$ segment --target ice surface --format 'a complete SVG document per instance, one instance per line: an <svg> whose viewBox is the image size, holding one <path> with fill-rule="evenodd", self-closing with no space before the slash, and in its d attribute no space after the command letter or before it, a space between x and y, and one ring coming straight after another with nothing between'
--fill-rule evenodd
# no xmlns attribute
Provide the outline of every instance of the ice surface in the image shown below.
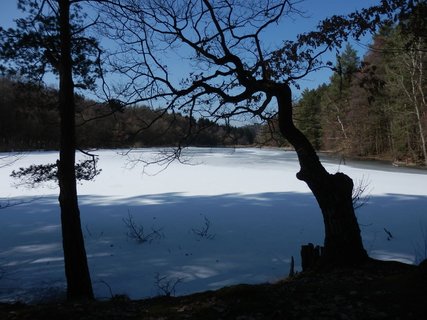
<svg viewBox="0 0 427 320"><path fill-rule="evenodd" d="M314 198L305 184L294 177L299 168L295 152L270 149L226 149L192 148L184 152L183 163L174 162L166 166L153 165L146 167L135 159L149 162L159 158L158 150L152 149L135 150L126 153L108 150L94 152L100 155L99 166L103 172L92 182L86 182L78 186L82 223L94 289L97 298L107 298L114 294L126 294L132 298L150 297L161 293L159 287L179 280L174 293L179 295L212 289L238 283L258 283L278 280L288 275L291 256L295 257L298 270L300 245L310 242L321 244L323 240L323 222ZM65 285L63 266L57 189L53 183L34 189L15 186L16 182L9 177L11 170L29 165L56 161L57 152L31 152L9 166L0 168L0 201L21 204L0 210L1 239L0 246L0 301L22 300L26 301L62 291ZM369 181L369 202L357 211L365 246L372 257L413 263L419 258L427 228L427 176L425 171L361 162L342 162L324 158L324 164L329 172L343 171L356 181ZM126 236L126 227L122 220L130 215L145 231L158 230L164 236L149 243L137 243ZM205 228L207 220L210 224L205 237L195 234ZM168 278L156 284L156 276Z"/></svg>

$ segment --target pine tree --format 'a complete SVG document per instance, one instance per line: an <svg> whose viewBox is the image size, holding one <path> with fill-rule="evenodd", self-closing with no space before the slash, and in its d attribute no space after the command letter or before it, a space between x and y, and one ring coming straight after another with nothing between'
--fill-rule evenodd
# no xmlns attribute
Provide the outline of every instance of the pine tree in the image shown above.
<svg viewBox="0 0 427 320"><path fill-rule="evenodd" d="M96 60L97 44L95 39L85 37L82 33L84 19L79 13L81 9L77 4L73 11L70 6L74 1L66 0L45 1L27 0L18 0L19 7L28 13L28 17L18 20L16 29L0 30L0 57L7 62L11 62L5 68L36 83L41 81L46 72L51 72L59 76L58 106L60 118L60 153L58 163L47 167L57 171L55 175L60 189L59 200L61 211L61 218L65 271L67 282L67 298L72 299L94 299L81 226L76 185L75 156L76 149L75 116L75 87L90 88L94 86L95 76L98 72L98 64L89 58L95 56Z"/></svg>
<svg viewBox="0 0 427 320"><path fill-rule="evenodd" d="M315 89L311 90L306 89L302 93L302 97L298 102L295 107L295 119L296 123L302 132L303 132L313 145L316 150L320 150L322 147L322 143L321 110L322 112L321 100L325 90L326 90L326 84Z"/></svg>
<svg viewBox="0 0 427 320"><path fill-rule="evenodd" d="M355 75L360 69L360 60L354 48L349 44L347 44L343 53L337 56L334 74L330 77L330 83L324 91L322 95L322 103L323 109L322 126L324 129L323 144L327 149L331 149L345 154L349 153L351 140L350 131L351 122L349 118L350 108L350 92L352 84L355 80Z"/></svg>

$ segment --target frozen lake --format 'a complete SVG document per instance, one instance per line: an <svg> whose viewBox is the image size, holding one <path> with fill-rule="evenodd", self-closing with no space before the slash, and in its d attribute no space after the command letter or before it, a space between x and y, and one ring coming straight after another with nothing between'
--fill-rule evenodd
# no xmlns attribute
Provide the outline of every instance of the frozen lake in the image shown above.
<svg viewBox="0 0 427 320"><path fill-rule="evenodd" d="M299 168L295 152L264 149L226 149L192 148L184 152L183 163L173 162L168 167L153 165L147 167L130 161L134 159L153 160L157 155L154 149L133 150L126 158L115 151L103 150L94 153L100 154L99 167L103 170L95 180L78 186L83 229L96 298L107 298L114 294L126 294L132 298L143 298L160 294L159 286L178 281L174 293L179 295L212 289L238 283L273 282L288 275L291 256L295 257L297 270L300 262L299 253L300 245L310 242L320 245L323 241L323 224L321 215L314 198L305 184L294 177ZM9 166L0 168L0 201L21 204L0 210L0 224L2 228L0 247L0 301L29 300L64 291L64 279L57 189L53 183L34 189L15 186L16 182L9 177L11 170L32 164L54 162L57 157L57 152L32 152ZM344 165L327 158L324 163L329 173L340 171L349 175L356 183L361 180L368 182L369 201L357 211L365 247L371 257L415 263L427 254L424 242L427 237L427 176L425 171L364 162L348 162ZM130 216L147 231L156 230L162 235L149 243L138 243L126 236L127 228L123 220ZM204 235L197 232L207 229Z"/></svg>

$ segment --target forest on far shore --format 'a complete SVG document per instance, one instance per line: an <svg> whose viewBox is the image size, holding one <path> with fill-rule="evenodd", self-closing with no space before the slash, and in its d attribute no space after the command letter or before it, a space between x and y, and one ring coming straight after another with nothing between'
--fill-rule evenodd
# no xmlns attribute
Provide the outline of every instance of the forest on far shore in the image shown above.
<svg viewBox="0 0 427 320"><path fill-rule="evenodd" d="M373 158L427 166L427 153L426 149L427 131L427 23L424 16L424 24L412 34L400 26L384 28L375 36L368 52L361 60L354 49L348 45L343 53L337 57L334 74L328 84L324 84L313 90L305 90L295 109L296 125L306 134L317 150L331 150L350 157Z"/></svg>
<svg viewBox="0 0 427 320"><path fill-rule="evenodd" d="M78 148L116 148L174 146L178 145L205 146L254 145L255 126L234 127L226 125L221 125L204 118L196 119L176 113L165 113L161 110L154 110L145 106L125 106L118 101L111 101L104 103L99 103L77 95L76 100L77 113L76 118ZM14 81L3 77L0 81L0 111L2 115L0 119L0 151L35 150L46 150L59 149L59 128L58 95L55 89L39 86L23 81Z"/></svg>
<svg viewBox="0 0 427 320"><path fill-rule="evenodd" d="M376 35L366 55L361 58L350 44L336 59L333 73L328 82L312 90L305 90L294 106L294 117L297 125L319 151L330 151L349 157L382 159L407 164L427 165L426 141L427 137L427 106L426 102L427 80L426 22L410 34L400 26L384 28ZM77 135L79 148L109 148L187 145L196 146L252 146L257 145L282 146L287 144L280 136L274 117L263 124L255 125L233 126L219 123L203 118L196 118L154 110L144 106L125 106L117 101L98 103L78 95L77 100ZM39 86L26 81L2 77L0 81L0 151L33 150L58 149L59 122L57 93L55 89Z"/></svg>

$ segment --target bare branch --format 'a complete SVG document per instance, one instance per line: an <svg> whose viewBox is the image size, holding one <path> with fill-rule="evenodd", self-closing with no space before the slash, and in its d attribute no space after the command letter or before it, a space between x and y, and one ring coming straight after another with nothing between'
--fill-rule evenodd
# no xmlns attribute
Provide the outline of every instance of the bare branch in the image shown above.
<svg viewBox="0 0 427 320"><path fill-rule="evenodd" d="M216 236L216 234L211 233L211 222L205 215L204 218L204 223L202 227L198 228L192 228L191 231L193 234L197 236L198 240L205 239L209 240L213 240Z"/></svg>
<svg viewBox="0 0 427 320"><path fill-rule="evenodd" d="M138 225L129 211L128 212L128 217L121 219L125 225L127 229L126 234L128 238L142 244L147 242L151 244L154 240L158 240L164 238L164 236L162 232L162 228L156 228L152 227L150 232L145 231L143 225Z"/></svg>
<svg viewBox="0 0 427 320"><path fill-rule="evenodd" d="M24 154L20 153L12 153L10 154L1 154L0 157L0 168L2 168L10 166L24 157Z"/></svg>
<svg viewBox="0 0 427 320"><path fill-rule="evenodd" d="M176 294L176 289L177 285L178 285L185 280L185 278L175 277L165 276L161 276L160 273L156 273L155 276L155 285L158 290L160 295L168 297L173 296Z"/></svg>
<svg viewBox="0 0 427 320"><path fill-rule="evenodd" d="M318 30L299 35L297 41L285 40L278 50L265 51L262 35L267 28L280 22L291 14L302 14L295 6L300 1L272 0L267 2L234 0L201 0L179 1L151 0L144 1L132 0L100 1L100 20L109 36L120 43L120 48L112 58L116 59L115 71L129 80L121 93L127 95L127 103L144 103L163 108L163 114L177 110L191 116L195 114L206 115L217 120L247 115L264 120L272 118L276 94L284 85L295 84L310 73L323 68L330 68L330 63L322 61L321 57L329 50L339 47L351 36L358 37L379 27L382 16L387 21L403 4L403 0L383 0L381 5L355 12L347 16L334 16L319 23ZM184 76L174 74L168 59L173 59L183 51L183 62Z"/></svg>

